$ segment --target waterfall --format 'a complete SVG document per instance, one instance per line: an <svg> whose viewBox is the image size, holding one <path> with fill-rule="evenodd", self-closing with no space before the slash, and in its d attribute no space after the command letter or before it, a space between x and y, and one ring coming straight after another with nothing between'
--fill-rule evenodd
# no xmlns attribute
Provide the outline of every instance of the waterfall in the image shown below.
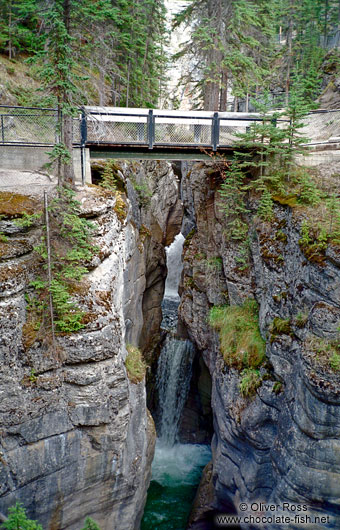
<svg viewBox="0 0 340 530"><path fill-rule="evenodd" d="M160 425L158 434L161 442L166 445L172 446L175 442L181 415L187 396L192 373L192 363L194 355L194 348L192 344L189 340L184 340L176 339L168 334L159 358L157 372L157 381L159 408Z"/></svg>
<svg viewBox="0 0 340 530"><path fill-rule="evenodd" d="M165 294L162 305L163 315L162 328L168 332L158 360L156 376L156 385L158 394L157 421L157 438L154 458L152 466L152 477L142 523L141 530L148 530L152 528L176 528L176 530L184 530L203 468L211 458L211 451L209 446L178 443L177 438L179 424L190 386L192 371L192 365L195 352L193 344L188 340L182 339L176 336L177 322L177 311L180 300L178 290L182 268L182 252L184 240L183 234L179 234L171 245L166 249L168 273L166 283Z"/></svg>
<svg viewBox="0 0 340 530"><path fill-rule="evenodd" d="M165 286L165 293L162 306L163 310L163 328L169 330L159 357L156 378L156 384L158 392L158 434L159 440L163 445L172 446L175 442L181 415L188 393L192 372L192 365L194 354L194 348L190 340L183 340L175 336L177 321L177 312L179 301L178 289L182 270L182 254L184 239L183 234L178 234L172 244L166 249L168 273Z"/></svg>
<svg viewBox="0 0 340 530"><path fill-rule="evenodd" d="M182 260L182 255L184 240L185 240L184 236L180 232L175 238L172 244L168 247L166 247L167 264L168 272L165 285L165 290L164 299L173 299L179 301L179 297L178 290L180 279L183 267Z"/></svg>

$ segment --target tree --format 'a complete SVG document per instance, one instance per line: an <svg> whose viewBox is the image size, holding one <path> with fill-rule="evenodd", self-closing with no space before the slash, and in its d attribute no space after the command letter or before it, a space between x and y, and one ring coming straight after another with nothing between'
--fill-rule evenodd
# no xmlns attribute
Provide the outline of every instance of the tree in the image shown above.
<svg viewBox="0 0 340 530"><path fill-rule="evenodd" d="M232 0L195 0L177 17L176 24L186 23L192 27L192 42L188 42L180 53L189 55L194 64L194 69L199 71L199 80L191 79L198 90L198 97L203 101L203 105L206 110L226 110L228 86L232 86L236 108L238 96L244 97L258 85L262 85L270 78L269 74L270 50L273 50L274 28L272 1Z"/></svg>
<svg viewBox="0 0 340 530"><path fill-rule="evenodd" d="M15 506L8 508L9 515L7 520L0 526L4 530L43 530L41 525L34 521L27 518L26 514L25 509L21 503L17 502Z"/></svg>
<svg viewBox="0 0 340 530"><path fill-rule="evenodd" d="M93 520L89 517L88 516L85 520L85 524L82 530L100 530L100 528L94 520Z"/></svg>

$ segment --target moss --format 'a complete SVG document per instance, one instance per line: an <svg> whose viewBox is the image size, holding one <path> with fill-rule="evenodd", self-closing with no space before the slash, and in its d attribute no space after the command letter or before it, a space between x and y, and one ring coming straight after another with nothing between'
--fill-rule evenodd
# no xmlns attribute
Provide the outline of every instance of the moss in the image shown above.
<svg viewBox="0 0 340 530"><path fill-rule="evenodd" d="M275 317L269 329L273 336L283 334L291 335L292 333L291 323L290 319L284 319L277 317Z"/></svg>
<svg viewBox="0 0 340 530"><path fill-rule="evenodd" d="M283 195L285 196L277 195L273 196L273 200L276 202L277 202L282 205L286 205L292 208L298 206L298 199L297 195L293 194L291 195Z"/></svg>
<svg viewBox="0 0 340 530"><path fill-rule="evenodd" d="M280 381L276 381L273 386L272 391L273 393L278 394L282 392L283 390L283 385Z"/></svg>
<svg viewBox="0 0 340 530"><path fill-rule="evenodd" d="M27 351L34 343L38 337L41 324L41 321L38 320L38 318L32 318L24 324L22 330L22 342L24 350Z"/></svg>
<svg viewBox="0 0 340 530"><path fill-rule="evenodd" d="M323 338L318 337L314 335L309 335L305 341L304 346L306 350L313 353L315 364L327 371L340 372L340 338L333 340L327 340Z"/></svg>
<svg viewBox="0 0 340 530"><path fill-rule="evenodd" d="M280 241L285 244L287 243L288 238L287 234L286 234L280 229L276 232L275 239L276 239Z"/></svg>
<svg viewBox="0 0 340 530"><path fill-rule="evenodd" d="M39 201L31 197L24 195L11 192L0 192L0 215L2 218L11 219L21 217L25 213L28 215L33 215L39 208Z"/></svg>
<svg viewBox="0 0 340 530"><path fill-rule="evenodd" d="M196 232L196 228L195 228L191 230L187 236L184 243L184 248L185 248L189 247L190 243Z"/></svg>
<svg viewBox="0 0 340 530"><path fill-rule="evenodd" d="M226 364L239 370L246 368L257 368L265 361L265 342L261 336L258 321L258 307L256 301L249 299L241 306L225 306L213 307L210 312L209 319L210 325L219 331L221 351Z"/></svg>
<svg viewBox="0 0 340 530"><path fill-rule="evenodd" d="M127 205L123 197L120 193L117 193L116 198L116 200L114 208L113 208L119 219L122 223L126 220L127 215L128 211Z"/></svg>
<svg viewBox="0 0 340 530"><path fill-rule="evenodd" d="M128 344L126 347L128 352L128 354L125 360L125 364L127 371L128 376L131 382L135 384L139 383L144 379L146 372L146 366L141 353L138 348Z"/></svg>
<svg viewBox="0 0 340 530"><path fill-rule="evenodd" d="M308 320L308 312L304 313L300 312L295 316L294 321L294 323L297 328L303 328L306 324Z"/></svg>

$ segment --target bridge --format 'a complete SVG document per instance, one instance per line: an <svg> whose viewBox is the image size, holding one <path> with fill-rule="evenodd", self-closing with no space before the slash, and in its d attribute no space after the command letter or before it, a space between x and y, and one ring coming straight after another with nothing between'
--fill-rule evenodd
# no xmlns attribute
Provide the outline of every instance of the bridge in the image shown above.
<svg viewBox="0 0 340 530"><path fill-rule="evenodd" d="M194 159L203 159L217 151L227 154L234 149L235 134L245 132L252 123L261 122L261 115L254 113L169 110L140 109L130 108L85 106L73 120L73 135L74 157L79 180L85 181L86 174L90 173L90 159L114 158L159 159L182 160L187 158ZM2 106L0 108L0 163L2 168L6 158L13 168L22 156L30 169L39 169L31 166L30 156L47 161L46 148L54 146L59 140L57 130L58 113L56 109L27 107ZM305 126L302 131L310 138L309 145L340 143L340 110L332 111L316 111L305 117ZM279 128L287 120L280 118L274 121ZM19 146L25 155L19 153ZM325 120L325 112L330 113Z"/></svg>

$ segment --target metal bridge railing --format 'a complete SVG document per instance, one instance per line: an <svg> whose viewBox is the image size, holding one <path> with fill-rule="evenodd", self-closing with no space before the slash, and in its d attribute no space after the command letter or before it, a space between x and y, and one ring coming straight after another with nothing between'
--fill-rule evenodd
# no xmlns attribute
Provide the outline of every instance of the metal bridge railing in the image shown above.
<svg viewBox="0 0 340 530"><path fill-rule="evenodd" d="M261 115L254 113L187 111L178 111L106 107L84 107L73 121L73 146L83 147L94 145L121 146L143 146L152 149L158 147L194 147L211 148L215 151L220 147L232 146L236 139L235 134L244 132L255 122L261 122ZM43 146L51 146L58 142L57 128L58 114L57 109L7 106L0 105L0 145ZM309 138L308 144L333 142L340 137L340 110L323 111L319 110L311 113L305 117L301 132ZM286 120L280 117L277 124L279 128ZM324 117L329 114L329 119Z"/></svg>
<svg viewBox="0 0 340 530"><path fill-rule="evenodd" d="M0 104L0 144L35 145L43 145L50 146L55 144L58 140L56 134L57 127L58 113L56 109L29 107L5 106Z"/></svg>
<svg viewBox="0 0 340 530"><path fill-rule="evenodd" d="M151 149L158 146L197 147L209 147L216 151L217 147L225 147L233 144L236 132L245 132L254 121L262 121L259 114L220 112L188 111L168 111L135 109L113 108L109 109L88 107L84 111L84 119L86 123L86 130L82 139L82 144L141 145L146 145Z"/></svg>

